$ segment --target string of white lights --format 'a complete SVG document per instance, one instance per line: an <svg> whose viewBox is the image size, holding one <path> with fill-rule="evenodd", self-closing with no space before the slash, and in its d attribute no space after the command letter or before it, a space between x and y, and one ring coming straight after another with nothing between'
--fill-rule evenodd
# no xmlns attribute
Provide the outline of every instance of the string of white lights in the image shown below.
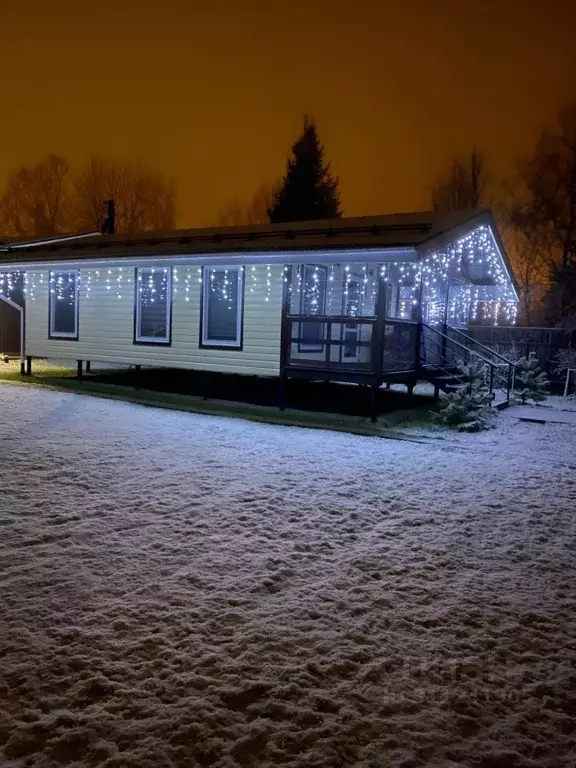
<svg viewBox="0 0 576 768"><path fill-rule="evenodd" d="M415 307L422 301L422 317L427 322L441 321L446 316L455 324L464 324L468 320L497 323L502 318L515 323L518 298L489 227L481 226L443 249L432 252L418 262L388 262L384 264L331 264L320 272L319 265L307 265L305 281L303 266L283 268L283 281L291 297L295 290L299 297L303 292L308 313L334 312L333 300L342 301L346 311L353 316L374 313L378 290L378 275L382 276L387 284L396 285L399 316L409 319ZM111 267L104 271L89 269L51 272L49 276L50 291L59 298L66 298L75 285L72 275L77 275L84 299L91 299L96 285L102 285L107 293L123 298L130 282L123 267ZM29 274L23 270L0 272L0 293L10 298L21 289L27 299L36 300L39 285L44 283L44 273L33 271ZM166 295L169 268L155 267L145 271L146 279L139 284L143 303L151 303ZM266 303L272 298L273 272L270 264L246 267L245 274L247 291L254 293L262 289ZM234 292L229 269L197 269L198 283L202 285L205 274L209 276L211 291L218 291L231 307ZM192 268L172 268L172 291L177 296L183 275L185 301L190 301L192 293ZM343 310L337 306L336 313Z"/></svg>

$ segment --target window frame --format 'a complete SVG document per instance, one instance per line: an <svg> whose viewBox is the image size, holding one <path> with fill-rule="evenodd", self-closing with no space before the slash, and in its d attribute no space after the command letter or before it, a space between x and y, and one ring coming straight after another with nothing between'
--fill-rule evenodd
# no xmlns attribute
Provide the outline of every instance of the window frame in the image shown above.
<svg viewBox="0 0 576 768"><path fill-rule="evenodd" d="M147 346L171 346L172 340L173 293L172 288L173 284L172 279L172 267L158 266L160 267L135 267L135 274L134 322L134 333L133 344ZM151 272L153 268L155 271L167 269L167 297L165 317L166 323L166 335L162 337L157 337L145 336L140 333L141 321L141 302L142 294L140 290L140 283L139 276L143 273Z"/></svg>
<svg viewBox="0 0 576 768"><path fill-rule="evenodd" d="M323 275L323 291L321 295L321 311L316 314L325 317L326 311L328 288L328 266L321 264L301 264L301 271L300 298L300 316L306 316L305 305L306 300L305 296L307 275L308 270L314 272L320 271ZM306 321L302 321L299 326L298 341L298 353L323 353L326 341L326 325L323 323L310 323L319 329L320 335L318 341L304 341L304 328ZM311 313L309 317L315 317Z"/></svg>
<svg viewBox="0 0 576 768"><path fill-rule="evenodd" d="M49 288L48 327L48 339L77 341L79 337L79 301L80 293L79 288L80 270L77 268L69 269L57 269L49 270L48 274L49 278L48 284ZM55 316L54 309L56 305L52 279L59 273L75 274L74 320L74 332L64 332L54 330L54 324Z"/></svg>
<svg viewBox="0 0 576 768"><path fill-rule="evenodd" d="M243 265L218 264L213 267L202 267L202 281L200 299L200 313L199 348L239 351L243 350L244 313L245 291L245 274ZM238 289L236 319L236 339L232 341L211 339L207 335L208 323L207 313L209 305L210 287L210 271L236 271L238 276Z"/></svg>
<svg viewBox="0 0 576 768"><path fill-rule="evenodd" d="M360 347L358 343L361 339L361 332L362 326L357 322L358 318L362 317L364 294L363 287L364 287L362 275L353 272L343 273L342 292L342 316L351 318L349 322L340 324L340 363L345 362L358 361L360 351ZM353 315L349 313L350 296L346 296L350 287L353 283L357 286L357 314ZM355 338L347 339L352 334Z"/></svg>

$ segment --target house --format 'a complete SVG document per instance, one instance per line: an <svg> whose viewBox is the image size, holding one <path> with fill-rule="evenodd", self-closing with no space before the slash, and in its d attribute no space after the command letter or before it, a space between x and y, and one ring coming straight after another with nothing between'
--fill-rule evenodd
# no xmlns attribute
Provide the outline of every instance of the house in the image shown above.
<svg viewBox="0 0 576 768"><path fill-rule="evenodd" d="M509 264L491 213L485 209L446 214L424 212L275 225L188 230L132 235L91 235L54 242L9 246L0 255L0 276L22 277L25 300L25 352L29 370L33 357L68 359L87 363L94 361L140 366L154 366L278 378L282 386L290 378L352 382L369 385L374 393L383 383L404 382L410 389L418 379L427 379L440 389L452 384L458 362L480 358L488 367L492 389L506 388L505 363L464 333L469 323L513 323L518 298Z"/></svg>
<svg viewBox="0 0 576 768"><path fill-rule="evenodd" d="M15 271L0 271L0 355L8 357L21 356L21 368L24 373L24 350L25 346L24 333L24 270ZM6 241L0 241L0 264L4 253L12 253L31 246L38 247L50 245L68 240L72 237L76 241L87 236L92 236L98 233L90 232L71 235L52 236L30 240L13 239Z"/></svg>

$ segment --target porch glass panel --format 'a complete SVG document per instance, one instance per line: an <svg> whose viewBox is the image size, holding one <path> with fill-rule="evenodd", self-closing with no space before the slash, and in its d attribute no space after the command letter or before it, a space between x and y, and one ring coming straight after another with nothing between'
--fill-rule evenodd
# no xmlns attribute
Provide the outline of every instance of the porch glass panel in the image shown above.
<svg viewBox="0 0 576 768"><path fill-rule="evenodd" d="M293 316L286 319L289 329L289 350L288 365L318 369L369 371L372 369L372 342L375 319L359 319L351 324L346 317L319 317L302 322L302 316ZM317 347L313 350L308 343L310 336L309 326L314 326L313 336L318 342Z"/></svg>

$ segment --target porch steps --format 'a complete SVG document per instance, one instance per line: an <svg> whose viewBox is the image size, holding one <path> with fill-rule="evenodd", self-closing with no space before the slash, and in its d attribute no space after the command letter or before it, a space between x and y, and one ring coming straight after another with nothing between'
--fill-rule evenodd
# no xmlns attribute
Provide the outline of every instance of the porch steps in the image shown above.
<svg viewBox="0 0 576 768"><path fill-rule="evenodd" d="M467 379L456 368L452 371L449 369L444 370L440 369L430 369L421 374L423 378L436 387L447 394L456 390L461 386L467 383ZM504 392L497 390L493 392L492 407L498 410L508 408L511 403Z"/></svg>
<svg viewBox="0 0 576 768"><path fill-rule="evenodd" d="M455 369L439 369L432 368L423 371L421 375L428 381L442 391L447 393L453 391L466 382L466 379Z"/></svg>

